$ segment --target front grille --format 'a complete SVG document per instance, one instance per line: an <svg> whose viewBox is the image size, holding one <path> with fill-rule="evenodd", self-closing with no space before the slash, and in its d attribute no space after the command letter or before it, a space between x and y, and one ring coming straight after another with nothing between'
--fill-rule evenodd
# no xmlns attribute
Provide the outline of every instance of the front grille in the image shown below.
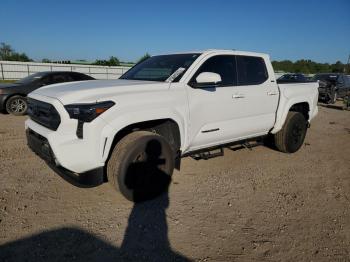
<svg viewBox="0 0 350 262"><path fill-rule="evenodd" d="M28 99L28 114L31 119L36 122L52 130L56 130L59 126L61 121L59 113L57 111L54 106L48 103L29 98Z"/></svg>

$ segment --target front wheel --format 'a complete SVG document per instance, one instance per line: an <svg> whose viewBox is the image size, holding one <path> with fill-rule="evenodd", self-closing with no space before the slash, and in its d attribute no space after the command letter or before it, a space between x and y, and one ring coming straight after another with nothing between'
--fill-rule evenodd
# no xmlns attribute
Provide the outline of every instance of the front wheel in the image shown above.
<svg viewBox="0 0 350 262"><path fill-rule="evenodd" d="M131 201L139 202L151 199L156 197L167 190L171 180L171 176L173 172L175 159L173 150L164 137L147 131L136 131L126 136L117 143L107 164L107 176L109 181L115 189L121 192L124 197Z"/></svg>
<svg viewBox="0 0 350 262"><path fill-rule="evenodd" d="M19 116L26 114L28 106L27 103L26 98L22 96L17 95L9 98L6 103L6 111L10 114L14 115Z"/></svg>
<svg viewBox="0 0 350 262"><path fill-rule="evenodd" d="M282 128L279 132L274 135L274 139L275 145L279 151L287 153L293 153L300 149L304 141L306 135L307 127L307 122L303 114L296 112L289 112Z"/></svg>

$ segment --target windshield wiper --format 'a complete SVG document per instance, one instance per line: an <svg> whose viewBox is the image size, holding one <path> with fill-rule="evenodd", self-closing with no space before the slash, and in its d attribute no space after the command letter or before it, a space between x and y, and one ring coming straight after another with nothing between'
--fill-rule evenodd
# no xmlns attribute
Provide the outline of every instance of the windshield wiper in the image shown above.
<svg viewBox="0 0 350 262"><path fill-rule="evenodd" d="M185 68L181 67L179 68L171 75L164 81L170 83L172 82L181 74L187 69Z"/></svg>

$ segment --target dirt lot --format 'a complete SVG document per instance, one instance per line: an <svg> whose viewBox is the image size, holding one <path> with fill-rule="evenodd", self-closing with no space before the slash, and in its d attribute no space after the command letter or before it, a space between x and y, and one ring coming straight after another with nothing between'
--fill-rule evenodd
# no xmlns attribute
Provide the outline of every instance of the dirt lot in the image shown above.
<svg viewBox="0 0 350 262"><path fill-rule="evenodd" d="M156 200L134 205L115 192L109 184L93 188L78 188L68 183L57 175L26 147L23 123L26 118L0 115L0 261L126 261L130 260L170 261L350 261L350 112L320 107L320 112L308 133L303 148L295 154L284 154L262 146L250 150L246 149L235 151L227 149L224 157L197 161L190 158L183 159L180 172L175 172L169 193Z"/></svg>

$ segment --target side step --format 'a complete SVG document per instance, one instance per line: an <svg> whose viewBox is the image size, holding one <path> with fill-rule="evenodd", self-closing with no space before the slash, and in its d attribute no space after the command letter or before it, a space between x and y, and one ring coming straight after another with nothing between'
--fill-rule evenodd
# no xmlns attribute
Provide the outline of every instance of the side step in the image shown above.
<svg viewBox="0 0 350 262"><path fill-rule="evenodd" d="M198 160L202 159L207 160L211 158L217 157L220 156L224 156L224 151L222 147L221 148L213 149L208 151L202 152L192 155L191 156L193 159Z"/></svg>
<svg viewBox="0 0 350 262"><path fill-rule="evenodd" d="M244 140L236 142L229 144L223 145L219 147L215 148L210 148L206 150L199 151L191 153L190 154L184 156L191 156L193 159L198 160L202 159L207 160L211 158L212 158L220 156L224 156L224 148L227 148L233 151L236 151L241 149L245 149L252 150L252 148L262 145L264 145L263 139L261 138L257 138L259 139L251 140Z"/></svg>
<svg viewBox="0 0 350 262"><path fill-rule="evenodd" d="M239 144L241 145L236 145L228 147L230 150L235 151L242 149L249 149L251 152L252 148L262 145L264 145L263 141L258 140L258 141L253 142L253 143L248 141L244 141L246 142Z"/></svg>

